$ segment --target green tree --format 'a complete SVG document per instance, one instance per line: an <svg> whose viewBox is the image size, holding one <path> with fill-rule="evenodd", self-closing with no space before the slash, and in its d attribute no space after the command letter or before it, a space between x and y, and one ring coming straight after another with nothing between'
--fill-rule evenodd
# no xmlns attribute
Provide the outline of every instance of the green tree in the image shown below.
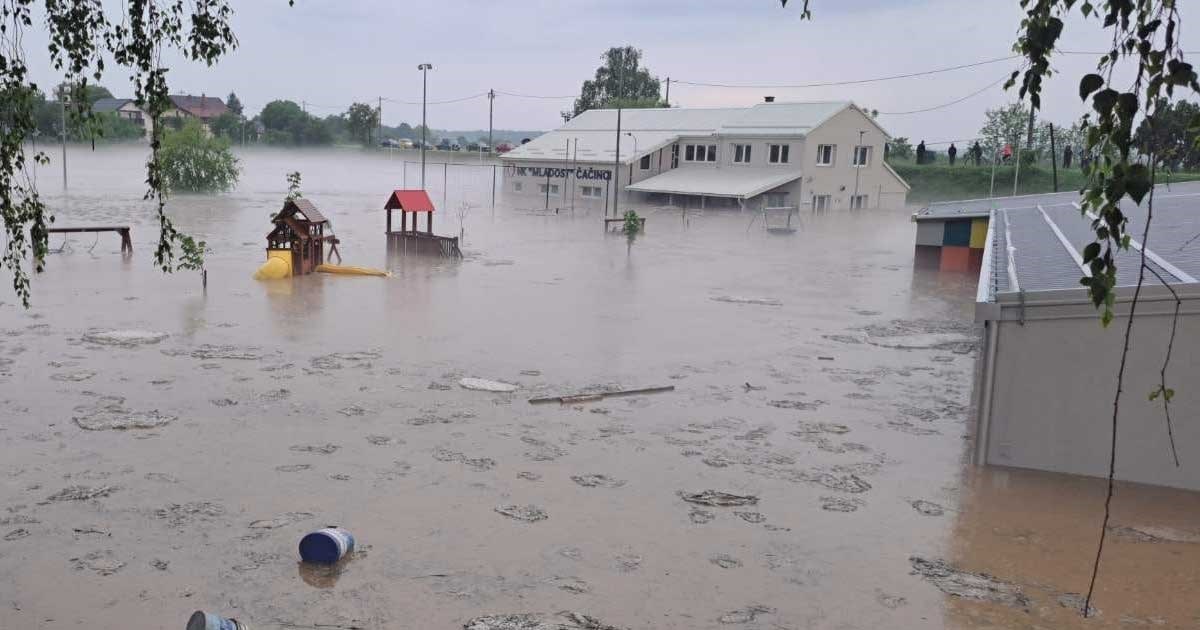
<svg viewBox="0 0 1200 630"><path fill-rule="evenodd" d="M907 137L895 137L887 144L888 153L888 157L894 159L912 159L914 152L913 146Z"/></svg>
<svg viewBox="0 0 1200 630"><path fill-rule="evenodd" d="M373 133L377 128L379 119L379 110L365 103L357 102L351 105L344 116L348 132L352 139L370 146Z"/></svg>
<svg viewBox="0 0 1200 630"><path fill-rule="evenodd" d="M590 109L613 107L618 104L622 107L665 107L660 94L660 82L645 68L640 66L642 51L631 46L611 48L602 55L603 63L596 71L593 79L584 81L579 98L574 102L574 116Z"/></svg>
<svg viewBox="0 0 1200 630"><path fill-rule="evenodd" d="M1175 170L1194 170L1200 167L1200 123L1200 105L1184 100L1180 100L1173 103L1165 102L1156 105L1160 115L1153 118L1143 118L1135 133L1134 141L1140 151L1145 154L1155 153L1161 157L1164 164Z"/></svg>
<svg viewBox="0 0 1200 630"><path fill-rule="evenodd" d="M243 135L241 135L243 122L240 116L232 111L228 111L220 115L211 121L209 125L212 134L233 141L239 141Z"/></svg>
<svg viewBox="0 0 1200 630"><path fill-rule="evenodd" d="M231 92L227 98L226 105L229 111L240 117L243 113L243 105L234 92Z"/></svg>
<svg viewBox="0 0 1200 630"><path fill-rule="evenodd" d="M228 139L208 135L197 120L191 119L186 122L181 130L168 132L163 138L159 157L165 181L169 190L173 192L208 193L227 191L233 187L237 180L240 171L237 158L231 153Z"/></svg>
<svg viewBox="0 0 1200 630"><path fill-rule="evenodd" d="M276 100L268 103L259 114L259 120L268 132L277 132L286 134L291 142L298 140L297 131L302 133L307 115L297 103L289 100Z"/></svg>
<svg viewBox="0 0 1200 630"><path fill-rule="evenodd" d="M1029 117L1029 107L1022 102L1017 102L995 109L990 109L985 112L985 122L978 134L986 155L990 156L1001 149L1006 145L1011 145L1014 151L1019 147L1025 146Z"/></svg>
<svg viewBox="0 0 1200 630"><path fill-rule="evenodd" d="M145 126L129 119L120 117L114 112L104 112L95 115L93 127L97 134L98 138L115 141L127 141L141 139L145 134Z"/></svg>

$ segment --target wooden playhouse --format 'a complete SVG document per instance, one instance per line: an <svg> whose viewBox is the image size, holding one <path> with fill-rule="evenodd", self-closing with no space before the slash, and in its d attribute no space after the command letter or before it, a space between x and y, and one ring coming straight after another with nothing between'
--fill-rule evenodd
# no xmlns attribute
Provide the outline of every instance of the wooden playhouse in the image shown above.
<svg viewBox="0 0 1200 630"><path fill-rule="evenodd" d="M298 197L286 201L283 207L272 219L275 228L267 235L267 252L268 264L273 260L280 260L287 264L289 275L305 275L311 273L325 261L325 243L330 245L330 255L341 259L336 247L339 242L334 234L330 223L309 199Z"/></svg>

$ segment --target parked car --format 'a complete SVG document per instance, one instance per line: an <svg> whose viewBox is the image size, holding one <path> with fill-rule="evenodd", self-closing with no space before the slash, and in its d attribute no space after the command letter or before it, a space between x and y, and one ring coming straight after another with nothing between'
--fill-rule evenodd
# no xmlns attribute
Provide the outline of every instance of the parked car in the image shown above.
<svg viewBox="0 0 1200 630"><path fill-rule="evenodd" d="M399 148L404 149L411 149L415 146L412 140L404 139L400 139L398 142Z"/></svg>
<svg viewBox="0 0 1200 630"><path fill-rule="evenodd" d="M463 149L462 148L459 144L455 143L451 145L450 150L455 151L460 151Z"/></svg>
<svg viewBox="0 0 1200 630"><path fill-rule="evenodd" d="M392 138L384 138L380 143L380 147L391 148L400 148L400 143L396 140Z"/></svg>
<svg viewBox="0 0 1200 630"><path fill-rule="evenodd" d="M439 150L447 151L451 150L451 144L449 140L444 139L435 147Z"/></svg>
<svg viewBox="0 0 1200 630"><path fill-rule="evenodd" d="M467 151L472 152L478 152L480 149L480 144L476 142L471 142L466 147Z"/></svg>
<svg viewBox="0 0 1200 630"><path fill-rule="evenodd" d="M506 153L512 150L512 146L507 143L501 143L496 146L496 152L500 154Z"/></svg>

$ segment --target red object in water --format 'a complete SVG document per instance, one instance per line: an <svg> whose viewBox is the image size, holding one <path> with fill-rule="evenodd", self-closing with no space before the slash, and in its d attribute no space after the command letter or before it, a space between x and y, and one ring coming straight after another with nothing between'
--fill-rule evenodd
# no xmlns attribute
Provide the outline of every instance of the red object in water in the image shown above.
<svg viewBox="0 0 1200 630"><path fill-rule="evenodd" d="M506 153L512 150L511 144L506 143L502 143L496 146L496 153Z"/></svg>
<svg viewBox="0 0 1200 630"><path fill-rule="evenodd" d="M410 190L394 190L385 205L385 210L401 210L405 212L435 212L435 207L425 190L419 189L414 189Z"/></svg>

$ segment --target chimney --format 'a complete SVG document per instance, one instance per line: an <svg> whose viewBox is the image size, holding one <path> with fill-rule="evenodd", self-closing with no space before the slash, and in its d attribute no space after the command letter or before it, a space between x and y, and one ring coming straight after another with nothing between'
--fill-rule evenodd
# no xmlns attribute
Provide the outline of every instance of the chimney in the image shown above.
<svg viewBox="0 0 1200 630"><path fill-rule="evenodd" d="M774 96L765 96L764 98L764 102L767 103L772 103L776 100Z"/></svg>

